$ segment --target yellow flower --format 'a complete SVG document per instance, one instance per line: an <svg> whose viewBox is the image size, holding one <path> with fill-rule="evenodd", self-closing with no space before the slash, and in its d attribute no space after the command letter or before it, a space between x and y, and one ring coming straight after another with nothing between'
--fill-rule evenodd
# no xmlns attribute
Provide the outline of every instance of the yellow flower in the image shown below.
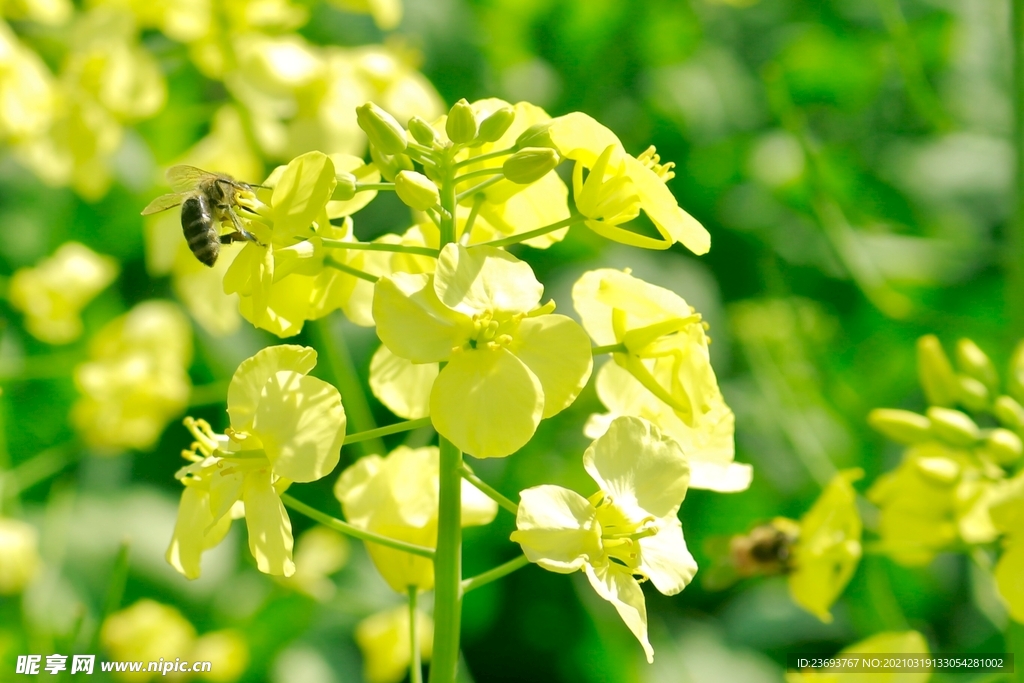
<svg viewBox="0 0 1024 683"><path fill-rule="evenodd" d="M439 483L439 451L437 447L411 448L401 446L385 457L374 455L363 457L343 472L334 487L335 495L341 503L347 520L360 528L388 537L426 547L435 547L437 534ZM396 592L406 594L408 586L415 586L421 590L430 590L434 583L434 563L429 559L368 542L366 547L382 576ZM462 526L479 526L489 524L497 514L497 504L467 482L462 481Z"/></svg>
<svg viewBox="0 0 1024 683"><path fill-rule="evenodd" d="M7 23L0 19L0 140L18 143L45 133L51 124L57 104L57 90L54 78L41 58L32 50L22 45Z"/></svg>
<svg viewBox="0 0 1024 683"><path fill-rule="evenodd" d="M410 644L410 618L408 606L403 605L365 618L356 627L354 637L364 657L364 677L370 683L400 683L408 672L412 655ZM421 661L430 661L433 645L433 619L417 609L417 646L420 651Z"/></svg>
<svg viewBox="0 0 1024 683"><path fill-rule="evenodd" d="M1016 475L1013 479L1000 486L992 501L991 510L992 522L1003 535L1003 551L993 573L1000 593L1007 604L1010 615L1017 622L1024 623L1024 575L1024 473Z"/></svg>
<svg viewBox="0 0 1024 683"><path fill-rule="evenodd" d="M241 635L232 630L212 632L197 638L195 627L175 608L144 598L124 609L110 615L101 625L100 640L113 661L162 661L174 663L177 658L185 662L211 662L211 671L201 674L202 679L219 683L231 683L241 677L249 663L248 647ZM163 672L148 672L144 670L137 673L124 672L116 675L123 680L145 681L167 674Z"/></svg>
<svg viewBox="0 0 1024 683"><path fill-rule="evenodd" d="M851 645L839 652L835 657L864 655L868 656L875 655L882 657L886 655L918 655L927 657L930 651L923 635L915 631L905 632L882 632ZM834 672L821 673L815 672L786 672L786 683L926 683L932 676L927 672L871 672L842 673Z"/></svg>
<svg viewBox="0 0 1024 683"><path fill-rule="evenodd" d="M688 487L689 468L679 445L648 422L634 417L621 417L613 421L605 435L594 441L584 454L584 467L601 489L588 498L558 486L544 485L522 491L513 541L519 543L528 559L557 574L584 571L597 594L612 604L643 647L649 662L653 660L653 650L648 639L646 606L639 580L649 580L665 595L675 595L684 589L698 569L687 548L677 514Z"/></svg>
<svg viewBox="0 0 1024 683"><path fill-rule="evenodd" d="M24 522L8 518L0 518L0 595L10 595L20 592L31 580L39 570L41 563L38 551L38 533L34 527Z"/></svg>
<svg viewBox="0 0 1024 683"><path fill-rule="evenodd" d="M900 465L877 479L867 493L868 500L880 507L879 529L883 551L897 562L907 565L923 565L931 561L935 554L959 540L969 543L983 543L993 541L998 535L987 510L992 496L995 492L995 481L985 474L980 462L970 450L948 446L936 441L930 441L907 447Z"/></svg>
<svg viewBox="0 0 1024 683"><path fill-rule="evenodd" d="M53 255L32 268L18 269L11 278L9 295L12 306L25 314L26 329L35 337L50 344L63 344L76 340L84 330L79 313L94 297L115 279L119 271L118 263L112 258L99 255L78 242L68 242L60 246Z"/></svg>
<svg viewBox="0 0 1024 683"><path fill-rule="evenodd" d="M369 375L369 385L374 395L397 416L407 419L416 419L428 416L431 390L434 382L439 374L439 363L417 364L393 354L383 344L374 354L371 360Z"/></svg>
<svg viewBox="0 0 1024 683"><path fill-rule="evenodd" d="M626 350L613 353L614 361L628 371L654 396L672 408L681 421L693 429L715 431L722 419L720 391L711 365L705 328L698 313L676 294L666 289L649 284L622 271L603 269L584 273L573 287L574 304L588 333L599 345L622 344Z"/></svg>
<svg viewBox="0 0 1024 683"><path fill-rule="evenodd" d="M338 390L323 381L306 375L316 364L316 353L312 348L288 345L265 348L239 366L229 384L227 400L231 426L225 435L215 434L207 423L187 418L185 422L197 441L183 454L194 463L181 469L176 476L185 485L172 541L166 555L167 561L190 580L199 576L201 552L220 543L229 528L234 506L241 501L249 533L249 547L262 573L290 576L296 571L292 557L293 541L290 520L278 495L293 482L312 482L330 473L338 462L347 423Z"/></svg>
<svg viewBox="0 0 1024 683"><path fill-rule="evenodd" d="M182 412L187 404L191 386L187 371L192 355L191 329L187 318L170 302L149 301L138 305L126 314L110 322L93 337L90 344L90 360L75 368L75 383L82 395L72 408L71 420L89 444L98 446L147 449L153 446L167 423Z"/></svg>
<svg viewBox="0 0 1024 683"><path fill-rule="evenodd" d="M429 412L436 430L465 452L478 457L503 457L516 451L531 439L541 419L553 416L570 405L588 380L593 366L589 338L576 322L565 316L551 314L553 303L540 307L543 287L527 264L499 249L448 244L441 252L434 275L397 273L376 282L373 309L379 337L392 353L415 363L447 362L432 386Z"/></svg>
<svg viewBox="0 0 1024 683"><path fill-rule="evenodd" d="M734 436L735 417L719 393L709 398L709 409L697 427L692 427L679 418L669 405L660 400L616 362L605 362L597 373L595 385L598 396L610 412L591 415L584 429L585 436L596 439L605 432L612 420L623 415L640 417L652 422L680 444L690 466L690 488L729 492L743 491L749 487L753 474L751 465L734 462L735 451Z"/></svg>
<svg viewBox="0 0 1024 683"><path fill-rule="evenodd" d="M315 526L302 534L296 541L294 556L295 574L280 581L321 602L326 602L335 595L336 587L329 577L347 564L350 552L349 542L345 537L327 527Z"/></svg>
<svg viewBox="0 0 1024 683"><path fill-rule="evenodd" d="M698 255L706 253L710 247L710 236L703 226L680 207L665 183L674 176L671 163L662 165L652 146L637 158L628 155L613 132L584 113L575 112L552 120L547 132L551 140L562 156L576 161L573 176L575 197L578 210L587 218L586 225L604 237L630 245L665 250L678 241ZM638 216L641 210L645 213L659 233L660 239L650 238L620 227ZM583 179L584 168L590 173Z"/></svg>
<svg viewBox="0 0 1024 683"><path fill-rule="evenodd" d="M796 603L826 623L833 621L829 609L852 577L861 556L861 538L862 526L856 506L856 493L850 483L864 476L861 470L844 470L836 475L809 510L800 520L799 538L793 549L792 570L788 578L790 593Z"/></svg>
<svg viewBox="0 0 1024 683"><path fill-rule="evenodd" d="M296 158L285 167L278 168L265 183L274 187L272 194L261 190L264 204L258 208L262 215L249 224L261 243L247 242L224 275L224 292L239 294L241 315L256 326L284 338L300 332L306 320L318 319L339 308L349 311L351 299L358 294L357 278L325 265L326 258L363 270L367 256L361 251L324 248L322 239L355 242L351 221L347 220L340 226L330 224L330 220L345 216L365 206L369 199L361 194L349 201L331 201L338 170L353 173L366 182L378 181L379 175L357 158L312 152ZM356 316L356 323L372 326L372 319L365 321ZM351 303L361 313L363 308Z"/></svg>
<svg viewBox="0 0 1024 683"><path fill-rule="evenodd" d="M196 639L196 629L176 608L147 599L143 599L124 609L110 615L101 626L100 641L112 660L129 661L156 661L160 659L174 661L176 657L187 661ZM139 673L123 673L118 676L123 680L143 681L155 678L157 674L143 671Z"/></svg>

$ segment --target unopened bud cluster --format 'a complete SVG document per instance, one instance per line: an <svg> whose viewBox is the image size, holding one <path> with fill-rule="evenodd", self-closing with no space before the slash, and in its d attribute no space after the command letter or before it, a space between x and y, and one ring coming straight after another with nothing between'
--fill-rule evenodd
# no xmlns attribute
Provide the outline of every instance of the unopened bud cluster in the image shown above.
<svg viewBox="0 0 1024 683"><path fill-rule="evenodd" d="M1014 464L1024 453L1024 382L1024 342L1019 346L1010 363L1008 378L1004 386L993 361L970 339L960 339L957 344L952 362L936 337L928 334L918 341L917 348L919 379L929 405L924 414L898 409L875 409L868 416L869 425L881 433L899 443L914 444L936 440L956 448L976 449L978 454L1003 467Z"/></svg>

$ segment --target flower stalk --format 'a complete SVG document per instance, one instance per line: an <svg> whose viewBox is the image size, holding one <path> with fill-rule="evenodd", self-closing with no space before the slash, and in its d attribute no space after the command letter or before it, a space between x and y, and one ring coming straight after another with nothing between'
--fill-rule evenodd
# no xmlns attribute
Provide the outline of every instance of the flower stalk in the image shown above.
<svg viewBox="0 0 1024 683"><path fill-rule="evenodd" d="M440 460L439 483L439 509L437 543L434 559L435 565L435 631L429 681L433 683L454 683L458 666L462 596L461 491L462 452L449 440L439 435ZM440 225L440 247L455 241L455 219L456 203L454 171L451 161L453 152L449 151L439 184L442 211Z"/></svg>

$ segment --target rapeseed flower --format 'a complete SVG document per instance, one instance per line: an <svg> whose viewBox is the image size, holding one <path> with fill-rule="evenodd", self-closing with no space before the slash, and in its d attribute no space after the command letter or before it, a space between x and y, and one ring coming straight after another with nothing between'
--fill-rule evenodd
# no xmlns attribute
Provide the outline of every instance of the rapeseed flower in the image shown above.
<svg viewBox="0 0 1024 683"><path fill-rule="evenodd" d="M76 386L82 395L72 408L71 421L89 444L102 447L148 449L154 445L168 422L185 409L191 389L191 383L187 372L192 356L192 335L189 321L175 304L163 301L146 301L109 323L91 338L89 360L75 368L74 375Z"/></svg>
<svg viewBox="0 0 1024 683"><path fill-rule="evenodd" d="M79 312L117 277L119 266L113 258L99 255L80 243L68 242L61 245L52 256L42 261L34 267L19 269L11 278L9 296L12 306L25 314L25 328L35 337L50 344L64 344L75 340L82 334L83 326Z"/></svg>
<svg viewBox="0 0 1024 683"><path fill-rule="evenodd" d="M519 449L532 437L541 419L553 416L571 404L590 377L592 362L589 339L577 323L565 316L552 314L553 302L540 307L543 288L528 264L499 249L448 244L440 253L435 274L395 273L376 282L373 306L378 335L392 353L415 363L446 362L433 384L430 401L430 415L436 430L465 452L476 457L503 457Z"/></svg>
<svg viewBox="0 0 1024 683"><path fill-rule="evenodd" d="M311 482L328 475L338 463L347 421L338 390L307 373L316 365L316 351L307 347L287 345L265 348L239 366L229 384L227 401L231 427L223 434L215 434L207 423L187 418L185 423L197 441L183 455L193 462L175 475L185 485L172 541L166 555L168 562L188 578L199 577L201 552L218 544L228 531L232 517L244 515L249 533L249 547L261 572L289 577L296 571L292 557L293 541L290 521L279 496L292 482Z"/></svg>
<svg viewBox="0 0 1024 683"><path fill-rule="evenodd" d="M437 447L410 448L401 446L385 457L374 455L363 457L343 472L334 487L334 491L349 522L363 529L398 540L432 548L436 546L439 498L439 451ZM429 559L367 541L366 546L371 558L386 581L395 591L405 595L410 585L428 591L434 586L434 564ZM462 526L479 526L489 524L497 514L497 504L467 482L462 481Z"/></svg>
<svg viewBox="0 0 1024 683"><path fill-rule="evenodd" d="M689 468L680 446L650 423L634 417L620 417L612 422L607 432L591 444L584 454L584 466L600 490L587 498L560 486L544 485L522 490L515 531L510 538L521 545L528 560L556 573L583 571L599 596L612 603L625 623L641 643L649 662L653 662L653 650L648 639L646 606L640 582L650 580L664 595L675 595L684 589L698 569L687 548L677 513L688 488Z"/></svg>

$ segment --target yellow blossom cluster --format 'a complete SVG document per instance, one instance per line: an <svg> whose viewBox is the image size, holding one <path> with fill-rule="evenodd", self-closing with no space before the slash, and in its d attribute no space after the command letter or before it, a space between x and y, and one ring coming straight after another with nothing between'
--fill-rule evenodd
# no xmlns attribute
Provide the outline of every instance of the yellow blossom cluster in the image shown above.
<svg viewBox="0 0 1024 683"><path fill-rule="evenodd" d="M170 302L151 300L138 305L127 313L113 320L93 336L89 345L89 359L75 368L74 379L81 396L72 408L71 421L88 443L99 447L148 449L154 445L168 422L182 412L187 405L191 388L188 370L192 357L192 331L188 320L178 307Z"/></svg>
<svg viewBox="0 0 1024 683"><path fill-rule="evenodd" d="M112 661L161 661L174 663L177 658L184 662L210 662L210 671L197 673L193 676L179 673L171 675L177 680L188 679L210 681L214 683L231 683L241 677L249 663L249 651L245 640L239 632L230 629L198 635L194 626L175 608L144 598L126 608L112 614L103 622L100 632L100 642ZM119 672L115 674L119 680L141 682L163 677L167 672L143 672Z"/></svg>
<svg viewBox="0 0 1024 683"><path fill-rule="evenodd" d="M908 565L926 565L939 552L998 542L1003 546L995 571L996 582L1014 620L1024 621L1024 595L1019 588L1024 571L1024 554L1019 532L1024 500L1024 488L1019 468L1024 452L1024 342L1015 351L1004 380L989 357L970 339L959 339L952 363L937 338L929 334L918 341L918 368L921 385L929 405L924 414L898 409L876 409L868 417L869 423L885 436L906 445L900 465L877 480L868 492L868 499L880 507L879 528L883 550L896 561Z"/></svg>

